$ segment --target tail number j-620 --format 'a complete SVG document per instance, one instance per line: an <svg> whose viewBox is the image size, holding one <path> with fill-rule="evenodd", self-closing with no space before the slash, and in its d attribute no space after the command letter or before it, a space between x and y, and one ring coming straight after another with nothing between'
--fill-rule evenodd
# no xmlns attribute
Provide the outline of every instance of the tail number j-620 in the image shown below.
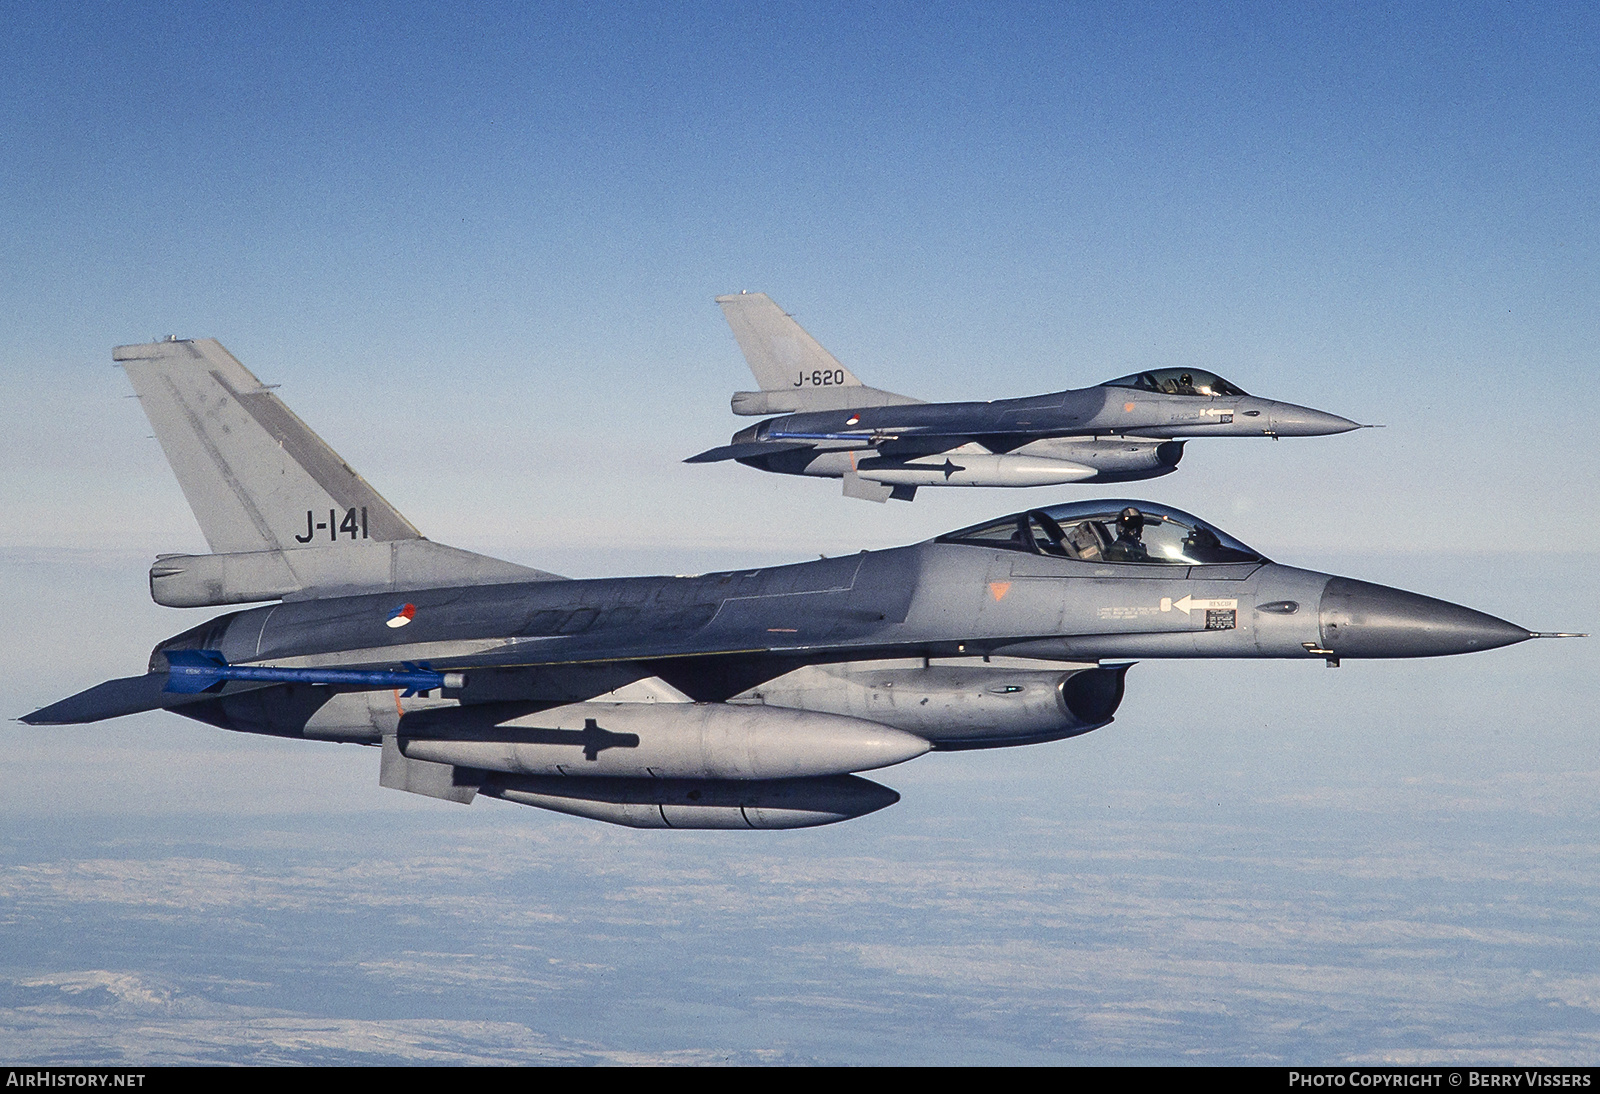
<svg viewBox="0 0 1600 1094"><path fill-rule="evenodd" d="M293 537L300 543L310 543L320 531L327 531L330 541L337 542L340 534L347 534L351 540L368 538L367 507L346 509L341 520L337 509L328 509L326 521L317 521L318 511L307 510L306 531L304 535L297 534Z"/></svg>
<svg viewBox="0 0 1600 1094"><path fill-rule="evenodd" d="M845 373L843 369L837 370L814 370L811 374L799 373L793 386L798 387L809 386L841 386L845 384Z"/></svg>

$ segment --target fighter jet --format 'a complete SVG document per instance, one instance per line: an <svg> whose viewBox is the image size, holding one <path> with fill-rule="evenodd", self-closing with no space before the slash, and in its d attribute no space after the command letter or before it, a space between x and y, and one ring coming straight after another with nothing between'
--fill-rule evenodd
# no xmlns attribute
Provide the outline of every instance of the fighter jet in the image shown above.
<svg viewBox="0 0 1600 1094"><path fill-rule="evenodd" d="M844 495L873 501L912 500L919 486L1022 487L1143 480L1175 472L1189 438L1220 436L1319 436L1364 428L1356 422L1314 409L1252 396L1218 375L1194 368L1162 368L1139 372L1092 387L1018 399L934 404L866 386L763 293L746 293L716 298L762 390L733 394L732 412L742 415L783 414L733 434L730 444L689 457L688 464L730 460L775 473L842 479Z"/></svg>
<svg viewBox="0 0 1600 1094"><path fill-rule="evenodd" d="M1287 658L1336 665L1341 659L1433 656L1486 650L1543 636L1478 611L1391 588L1279 564L1199 518L1151 501L1095 500L1024 511L909 546L766 568L683 576L573 580L434 543L415 529L215 340L127 345L116 350L212 550L208 555L159 555L149 573L153 600L174 607L244 605L156 644L143 673L103 683L22 718L32 726L82 723L159 709L238 732L374 746L381 785L463 804L480 795L639 828L799 828L856 818L898 801L896 792L857 775L929 753L1052 742L1110 725L1123 697L1129 658Z"/></svg>

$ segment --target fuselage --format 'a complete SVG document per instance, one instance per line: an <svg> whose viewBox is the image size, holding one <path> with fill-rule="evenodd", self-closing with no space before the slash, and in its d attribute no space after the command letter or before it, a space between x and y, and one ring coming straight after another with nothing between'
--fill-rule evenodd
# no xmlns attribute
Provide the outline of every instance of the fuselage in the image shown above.
<svg viewBox="0 0 1600 1094"><path fill-rule="evenodd" d="M896 405L792 414L764 421L735 434L731 446L774 446L770 454L750 447L734 458L750 466L781 473L834 477L853 473L888 484L1025 486L1075 482L1131 481L1171 473L1181 457L1183 440L1212 436L1311 436L1358 429L1353 421L1312 409L1244 394L1172 393L1114 383L1023 398L992 401Z"/></svg>
<svg viewBox="0 0 1600 1094"><path fill-rule="evenodd" d="M1076 663L1132 657L1256 657L1311 658L1429 656L1491 648L1528 638L1530 632L1482 613L1396 590L1269 562L1240 545L1195 549L1194 519L1149 503L1134 503L1170 534L1152 530L1150 562L1060 556L1028 538L1027 521L1050 513L1070 528L1104 526L1107 519L1062 514L1123 505L1114 501L1054 507L916 545L776 567L693 576L550 581L384 593L284 603L225 615L157 647L150 668L160 672L164 648L216 648L233 664L363 667L413 663L468 673L467 701L495 687L515 691L515 674L558 669L571 700L587 689L610 690L620 680L662 676L696 700L722 701L799 664L910 657L1017 656ZM1207 551L1219 561L1193 562L1175 545L1184 531L1193 556ZM1012 542L1001 542L1007 521L1021 518L1024 531ZM1108 548L1083 548L1084 554L1114 556ZM402 606L406 624L393 625Z"/></svg>
<svg viewBox="0 0 1600 1094"><path fill-rule="evenodd" d="M1199 437L1308 437L1357 429L1355 422L1308 408L1252 395L1177 395L1103 384L1094 387L976 403L917 403L907 406L876 406L773 417L734 434L734 440L781 440L792 437L835 437L964 433L994 437L1080 437L1102 433L1127 433L1165 439Z"/></svg>

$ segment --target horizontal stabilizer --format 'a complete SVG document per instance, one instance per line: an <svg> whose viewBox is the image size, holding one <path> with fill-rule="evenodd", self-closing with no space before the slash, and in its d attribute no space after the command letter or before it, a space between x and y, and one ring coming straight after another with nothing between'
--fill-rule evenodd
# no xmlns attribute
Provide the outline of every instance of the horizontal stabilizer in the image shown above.
<svg viewBox="0 0 1600 1094"><path fill-rule="evenodd" d="M684 460L685 463L706 463L740 459L757 456L763 456L811 448L813 444L801 442L789 443L750 442L723 446L706 451Z"/></svg>
<svg viewBox="0 0 1600 1094"><path fill-rule="evenodd" d="M32 725L60 725L89 723L153 710L168 709L215 698L215 693L184 694L168 690L168 673L152 672L139 676L108 681L22 717L20 721ZM228 694L257 689L261 684L228 685Z"/></svg>
<svg viewBox="0 0 1600 1094"><path fill-rule="evenodd" d="M86 723L163 708L172 698L166 691L167 676L163 673L151 673L139 676L108 681L22 717L20 721L32 725L58 725Z"/></svg>

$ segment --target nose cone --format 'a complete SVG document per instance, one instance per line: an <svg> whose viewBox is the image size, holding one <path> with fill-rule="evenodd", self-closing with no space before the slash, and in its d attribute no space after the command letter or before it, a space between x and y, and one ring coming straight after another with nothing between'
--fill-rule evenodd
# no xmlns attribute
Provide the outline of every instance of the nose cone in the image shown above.
<svg viewBox="0 0 1600 1094"><path fill-rule="evenodd" d="M1341 433L1361 428L1360 424L1339 416L1317 410L1283 402L1272 402L1268 412L1269 429L1278 436L1317 436Z"/></svg>
<svg viewBox="0 0 1600 1094"><path fill-rule="evenodd" d="M1337 657L1415 657L1448 655L1496 648L1520 642L1533 636L1528 630L1484 613L1447 602L1372 583L1336 577L1325 586L1320 608L1321 641Z"/></svg>

